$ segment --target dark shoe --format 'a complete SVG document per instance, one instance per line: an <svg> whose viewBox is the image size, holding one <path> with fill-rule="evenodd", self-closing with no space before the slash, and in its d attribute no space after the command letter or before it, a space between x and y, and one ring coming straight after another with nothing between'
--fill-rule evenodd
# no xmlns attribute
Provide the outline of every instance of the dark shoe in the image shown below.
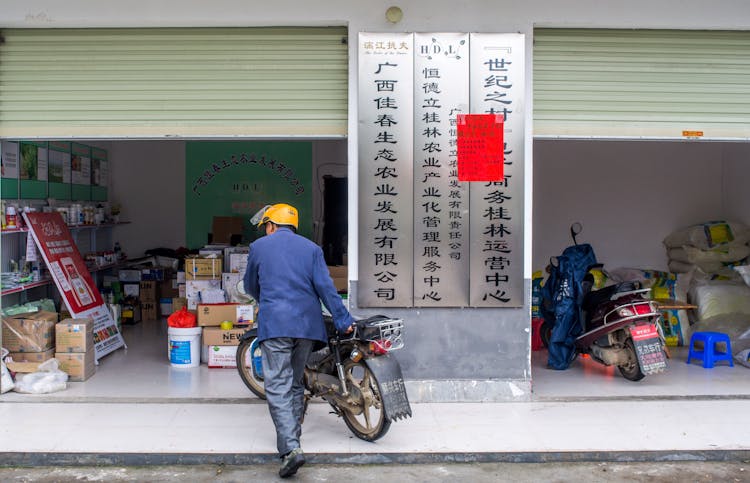
<svg viewBox="0 0 750 483"><path fill-rule="evenodd" d="M300 467L305 464L305 459L304 454L301 448L296 448L282 458L282 463L279 472L279 476L283 478L289 477L295 474Z"/></svg>

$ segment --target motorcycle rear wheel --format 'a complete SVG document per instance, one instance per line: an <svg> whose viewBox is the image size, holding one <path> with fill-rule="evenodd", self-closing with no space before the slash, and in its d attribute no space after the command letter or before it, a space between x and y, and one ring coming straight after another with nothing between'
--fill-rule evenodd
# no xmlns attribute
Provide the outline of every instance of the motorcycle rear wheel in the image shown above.
<svg viewBox="0 0 750 483"><path fill-rule="evenodd" d="M262 374L258 374L253 364L252 357L260 357L260 345L252 343L258 339L253 337L241 341L238 347L236 355L236 362L238 371L241 378L245 385L259 398L265 400L266 398Z"/></svg>
<svg viewBox="0 0 750 483"><path fill-rule="evenodd" d="M382 437L388 432L391 422L387 420L377 380L372 372L363 362L354 363L350 361L345 366L345 376L350 390L354 385L360 396L358 403L359 407L355 412L341 406L340 410L343 418L348 428L360 439L372 442Z"/></svg>
<svg viewBox="0 0 750 483"><path fill-rule="evenodd" d="M618 366L618 368L623 377L631 381L639 381L645 377L642 371L641 371L634 345L632 339L628 338L625 342L625 348L628 354L628 364Z"/></svg>

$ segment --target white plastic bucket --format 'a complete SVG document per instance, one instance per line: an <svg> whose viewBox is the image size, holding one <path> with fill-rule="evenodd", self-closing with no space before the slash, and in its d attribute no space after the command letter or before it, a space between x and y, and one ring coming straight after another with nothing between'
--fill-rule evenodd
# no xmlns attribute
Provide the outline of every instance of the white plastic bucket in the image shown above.
<svg viewBox="0 0 750 483"><path fill-rule="evenodd" d="M173 367L198 367L200 363L201 337L202 327L186 328L182 328L168 327L168 357Z"/></svg>

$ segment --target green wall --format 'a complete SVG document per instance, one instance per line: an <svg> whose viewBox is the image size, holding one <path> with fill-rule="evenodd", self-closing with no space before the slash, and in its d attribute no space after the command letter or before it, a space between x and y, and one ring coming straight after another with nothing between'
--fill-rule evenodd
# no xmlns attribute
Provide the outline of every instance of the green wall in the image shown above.
<svg viewBox="0 0 750 483"><path fill-rule="evenodd" d="M285 202L297 207L300 214L299 234L312 239L312 142L266 141L259 142L249 141L228 142L222 141L196 141L186 143L186 242L189 248L198 248L207 243L207 235L211 230L211 223L214 216L237 216L245 219L243 243L248 243L262 235L257 228L249 226L249 218L264 205Z"/></svg>

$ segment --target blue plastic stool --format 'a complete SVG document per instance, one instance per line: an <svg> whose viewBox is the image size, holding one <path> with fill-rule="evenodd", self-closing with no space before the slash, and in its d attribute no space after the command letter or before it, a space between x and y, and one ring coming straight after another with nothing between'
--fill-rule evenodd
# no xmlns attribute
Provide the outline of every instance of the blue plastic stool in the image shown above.
<svg viewBox="0 0 750 483"><path fill-rule="evenodd" d="M713 368L715 362L725 360L729 362L729 366L733 367L732 353L729 336L727 334L716 332L694 332L691 337L688 357L686 363L690 364L691 359L701 359L704 368ZM726 352L717 351L716 347L717 343L726 343ZM703 342L703 350L696 350L695 345L696 340L697 341Z"/></svg>

